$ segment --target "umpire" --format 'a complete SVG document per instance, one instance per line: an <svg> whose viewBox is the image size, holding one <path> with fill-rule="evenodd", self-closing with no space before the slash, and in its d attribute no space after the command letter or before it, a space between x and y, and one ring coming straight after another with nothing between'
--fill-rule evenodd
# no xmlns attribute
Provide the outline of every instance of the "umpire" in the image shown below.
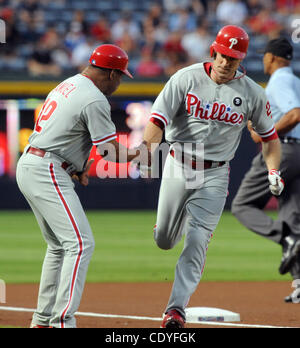
<svg viewBox="0 0 300 348"><path fill-rule="evenodd" d="M266 88L266 92L270 105L276 129L282 144L282 158L280 170L285 184L285 189L278 199L279 213L276 221L270 218L263 210L271 197L267 175L267 170L261 152L254 158L250 169L243 180L232 205L232 212L240 222L252 231L282 245L283 254L279 270L280 275L290 272L294 279L300 279L300 124L300 79L295 76L290 66L293 54L293 48L287 39L279 38L269 41L264 52L264 72L271 76ZM259 142L260 138L249 123L248 127L254 141ZM300 298L292 295L285 297L285 302L300 302Z"/></svg>

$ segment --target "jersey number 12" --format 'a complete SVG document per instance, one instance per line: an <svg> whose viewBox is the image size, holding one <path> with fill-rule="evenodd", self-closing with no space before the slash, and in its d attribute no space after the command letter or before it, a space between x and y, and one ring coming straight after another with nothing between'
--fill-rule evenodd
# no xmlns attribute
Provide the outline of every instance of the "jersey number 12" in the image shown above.
<svg viewBox="0 0 300 348"><path fill-rule="evenodd" d="M44 104L41 110L36 123L35 128L35 132L36 130L39 134L42 130L42 126L41 128L40 123L43 121L47 121L51 116L55 110L57 106L57 102L54 100L47 99Z"/></svg>

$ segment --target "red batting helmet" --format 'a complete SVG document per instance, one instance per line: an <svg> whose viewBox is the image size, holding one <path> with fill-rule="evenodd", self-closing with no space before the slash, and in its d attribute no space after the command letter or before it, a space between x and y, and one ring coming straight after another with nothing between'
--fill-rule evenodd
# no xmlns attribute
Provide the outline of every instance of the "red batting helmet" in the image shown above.
<svg viewBox="0 0 300 348"><path fill-rule="evenodd" d="M98 46L93 52L90 57L89 61L91 65L104 68L113 69L119 70L131 78L134 78L127 69L128 65L128 56L124 50L117 46L109 44L103 44L105 45Z"/></svg>
<svg viewBox="0 0 300 348"><path fill-rule="evenodd" d="M245 30L237 26L229 25L222 28L218 33L216 39L213 43L210 48L210 53L212 58L214 51L238 59L243 59L246 57L249 41L249 37Z"/></svg>

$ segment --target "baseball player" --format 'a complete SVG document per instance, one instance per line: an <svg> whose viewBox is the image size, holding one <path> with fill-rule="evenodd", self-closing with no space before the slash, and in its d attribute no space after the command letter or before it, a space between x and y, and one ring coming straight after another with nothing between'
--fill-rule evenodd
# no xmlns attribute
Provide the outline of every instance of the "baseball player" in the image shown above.
<svg viewBox="0 0 300 348"><path fill-rule="evenodd" d="M132 78L128 69L128 56L122 49L113 45L103 45L96 48L90 58L90 64L83 72L65 80L49 93L41 110L28 146L19 160L17 168L17 184L27 200L35 215L48 246L42 270L37 309L33 316L31 328L71 328L76 326L74 315L80 303L88 267L94 248L94 238L88 221L79 199L74 189L72 178L76 178L84 185L88 185L88 173L91 162L87 163L92 146L96 145L102 153L102 147L108 143L116 149L117 162L121 158L131 161L137 155L129 155L127 149L116 142L116 128L111 119L110 106L106 97L112 94L118 87L124 74Z"/></svg>
<svg viewBox="0 0 300 348"><path fill-rule="evenodd" d="M280 168L286 187L283 193L278 199L279 206L278 219L274 222L263 210L271 196L266 178L267 169L264 164L262 152L253 159L252 165L245 177L232 204L232 211L239 221L249 229L281 245L283 249L283 254L279 270L280 274L290 273L294 279L300 279L300 199L300 164L299 160L300 156L300 79L293 74L290 64L294 49L286 38L277 38L269 42L266 47L263 61L265 73L271 76L266 88L266 93L270 103L275 124L282 146L282 159ZM255 141L262 141L250 126L250 131ZM284 301L292 303L292 296L287 296Z"/></svg>
<svg viewBox="0 0 300 348"><path fill-rule="evenodd" d="M243 128L247 125L248 120L252 120L253 126L263 140L263 152L268 171L265 176L269 179L271 192L276 195L281 193L283 184L278 171L280 160L280 143L272 120L270 108L263 89L237 69L246 55L249 41L247 33L240 27L228 25L222 28L211 46L210 51L214 61L195 64L180 70L171 77L154 103L150 120L145 129L144 139L149 149L152 143L159 143L165 130L165 137L170 146L170 153L166 160L160 189L156 225L154 231L154 237L158 246L163 249L172 249L184 234L186 236L183 250L176 267L174 284L162 324L166 328L183 328L185 321L185 309L201 278L205 262L208 244L222 214L228 191L229 165L239 144ZM178 148L186 143L196 145L200 143L204 144L204 159L203 163L204 181L199 187L192 189L187 188L187 178L185 174L188 166L191 170L197 170L197 162L201 160L197 153L190 151L177 155ZM169 175L174 169L178 170L176 176ZM188 160L182 161L185 156Z"/></svg>

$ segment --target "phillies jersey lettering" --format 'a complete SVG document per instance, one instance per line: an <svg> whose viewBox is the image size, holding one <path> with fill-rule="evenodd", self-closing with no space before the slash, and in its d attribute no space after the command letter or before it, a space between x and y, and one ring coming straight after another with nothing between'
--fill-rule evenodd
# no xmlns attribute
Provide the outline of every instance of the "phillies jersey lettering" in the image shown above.
<svg viewBox="0 0 300 348"><path fill-rule="evenodd" d="M205 103L193 93L188 93L186 100L186 108L189 117L190 116L197 118L209 120L209 119L227 123L234 125L242 123L244 119L244 115L236 112L231 112L231 108L228 104L227 106L223 103L215 102L211 105L210 103Z"/></svg>
<svg viewBox="0 0 300 348"><path fill-rule="evenodd" d="M229 161L233 158L241 138L242 132L250 119L254 128L266 142L271 140L276 134L264 89L246 76L239 78L240 72L235 73L237 78L226 83L219 85L212 80L208 74L208 63L198 63L180 70L171 77L153 104L151 116L151 121L160 127L165 129L165 138L168 143L203 143L205 159L217 161Z"/></svg>
<svg viewBox="0 0 300 348"><path fill-rule="evenodd" d="M111 119L111 112L108 100L88 77L78 74L64 81L49 93L36 123L34 132L29 139L30 145L55 154L76 167L76 171L81 171L85 163L88 158L93 145L97 146L110 141L116 138L116 129L114 124Z"/></svg>

